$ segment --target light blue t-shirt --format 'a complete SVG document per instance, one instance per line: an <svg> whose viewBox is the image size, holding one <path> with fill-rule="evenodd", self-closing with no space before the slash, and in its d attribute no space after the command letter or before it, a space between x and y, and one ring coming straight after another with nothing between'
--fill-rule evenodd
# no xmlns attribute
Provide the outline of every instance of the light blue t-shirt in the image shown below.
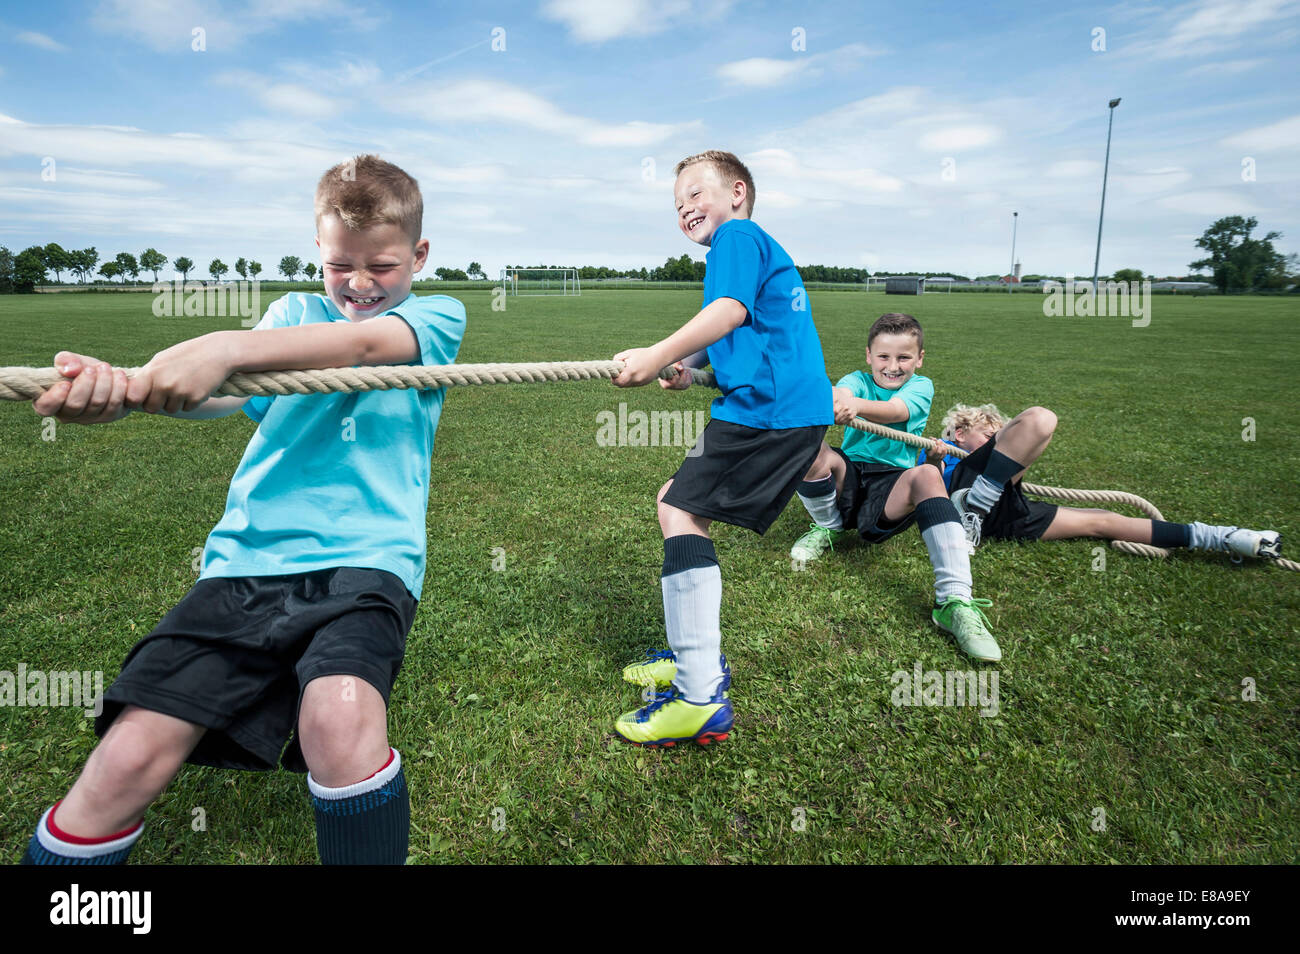
<svg viewBox="0 0 1300 954"><path fill-rule="evenodd" d="M724 296L742 302L748 313L744 323L706 349L722 394L712 402L711 417L763 430L832 424L834 419L830 387L818 334L813 322L807 293L789 255L758 226L748 219L727 220L714 232L706 261L703 302L705 306Z"/></svg>
<svg viewBox="0 0 1300 954"><path fill-rule="evenodd" d="M897 397L903 401L909 413L909 421L891 423L884 426L921 436L926 425L934 395L934 386L930 378L914 373L901 388L893 390L878 386L869 372L859 370L846 375L835 386L849 389L856 398L877 401L887 401ZM912 451L909 445L853 428L846 428L841 446L843 453L851 459L859 462L885 464L906 469L913 465Z"/></svg>
<svg viewBox="0 0 1300 954"><path fill-rule="evenodd" d="M345 566L387 570L400 578L412 596L419 600L425 571L430 463L444 390L396 390L249 398L242 409L259 425L232 480L223 517L207 538L200 578L294 574ZM415 331L422 365L453 363L467 323L463 303L442 295L412 296L383 314L398 314ZM292 293L272 303L254 331L349 320L322 294Z"/></svg>

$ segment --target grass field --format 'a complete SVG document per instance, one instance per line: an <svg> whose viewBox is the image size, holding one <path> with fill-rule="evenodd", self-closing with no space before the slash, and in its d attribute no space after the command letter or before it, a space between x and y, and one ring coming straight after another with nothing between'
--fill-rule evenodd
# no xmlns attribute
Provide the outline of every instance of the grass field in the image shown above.
<svg viewBox="0 0 1300 954"><path fill-rule="evenodd" d="M598 383L452 389L438 433L428 525L429 572L390 712L390 737L405 759L412 800L412 860L426 862L942 862L1295 863L1300 836L1299 574L1190 552L1159 563L1108 551L1105 570L1093 570L1095 541L984 545L974 558L975 594L993 599L989 619L1002 647L999 716L983 719L975 708L894 707L894 671L975 669L928 620L933 578L917 533L874 548L852 547L796 573L786 554L808 519L795 501L765 537L719 525L715 534L724 579L723 646L734 669L735 734L722 745L642 752L609 739L612 718L640 701L618 670L663 639L654 492L681 462L682 447L599 447L598 413L707 408L709 392L623 391ZM1036 296L934 295L913 299L813 292L812 303L832 379L861 366L867 326L881 311L912 308L927 330L925 373L936 381L935 423L953 401L995 402L1008 413L1041 403L1060 415L1058 436L1030 479L1043 484L1135 490L1172 518L1272 528L1300 541L1294 374L1300 369L1300 302L1280 298L1156 299L1149 328L1118 318L1044 318ZM102 670L110 681L129 649L192 585L192 556L222 512L227 486L254 425L243 416L198 423L136 415L110 427L61 426L49 442L29 405L0 404L0 670ZM186 766L152 810L132 860L145 863L312 863L317 856L305 780L288 773L234 773ZM501 314L483 290L464 294L471 321L460 359L466 362L603 358L670 333L698 307L699 292L586 293L580 298L512 299ZM239 322L151 316L148 295L6 297L0 300L1 364L46 366L64 346L128 366L179 340ZM94 742L80 708L0 708L0 861L17 860L40 812L67 789ZM207 831L192 831L195 808L206 813ZM505 571L493 571L493 547L504 550ZM1248 677L1259 698L1242 700Z"/></svg>

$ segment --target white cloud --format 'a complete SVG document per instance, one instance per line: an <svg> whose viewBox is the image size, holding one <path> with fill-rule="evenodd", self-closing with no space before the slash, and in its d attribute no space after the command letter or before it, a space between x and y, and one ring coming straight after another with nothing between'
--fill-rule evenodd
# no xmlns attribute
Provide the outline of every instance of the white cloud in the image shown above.
<svg viewBox="0 0 1300 954"><path fill-rule="evenodd" d="M1246 35L1259 36L1276 31L1276 24L1300 13L1300 5L1293 0L1199 0L1168 11L1165 25L1157 28L1162 35L1135 46L1134 52L1152 53L1161 58L1220 53L1226 48L1236 46Z"/></svg>
<svg viewBox="0 0 1300 954"><path fill-rule="evenodd" d="M1142 195L1150 195L1176 188L1192 179L1192 174L1182 167L1165 167L1141 171L1136 173L1112 173L1111 180L1122 190L1129 194Z"/></svg>
<svg viewBox="0 0 1300 954"><path fill-rule="evenodd" d="M788 59L777 59L757 57L726 63L715 70L716 75L726 81L737 85L760 88L775 86L801 74L820 75L827 69L842 71L857 67L865 57L880 54L861 43L853 43L822 54L798 54Z"/></svg>
<svg viewBox="0 0 1300 954"><path fill-rule="evenodd" d="M491 121L520 126L556 135L566 136L588 145L632 147L648 147L699 128L699 121L674 124L663 124L635 121L618 124L608 124L566 112L541 96L517 86L494 80L464 80L446 84L431 84L389 104L390 108L419 115L423 119L476 124Z"/></svg>
<svg viewBox="0 0 1300 954"><path fill-rule="evenodd" d="M808 68L811 62L810 58L783 60L756 57L724 64L716 69L716 73L720 78L739 85L762 88L778 85Z"/></svg>
<svg viewBox="0 0 1300 954"><path fill-rule="evenodd" d="M1221 144L1230 148L1246 150L1248 152L1278 149L1295 149L1300 146L1300 114L1266 126L1258 127L1221 139Z"/></svg>
<svg viewBox="0 0 1300 954"><path fill-rule="evenodd" d="M543 17L564 24L577 41L589 43L602 43L612 39L628 36L646 36L664 31L677 19L691 12L691 3L685 0L590 0L546 0L540 11Z"/></svg>
<svg viewBox="0 0 1300 954"><path fill-rule="evenodd" d="M1241 191L1215 190L1201 190L1165 197L1155 201L1158 205L1171 211L1211 218L1235 214L1257 215L1262 211Z"/></svg>
<svg viewBox="0 0 1300 954"><path fill-rule="evenodd" d="M1202 64L1186 71L1185 75L1190 76L1209 75L1217 77L1240 74L1256 68L1269 62L1268 59L1241 59Z"/></svg>
<svg viewBox="0 0 1300 954"><path fill-rule="evenodd" d="M49 51L56 52L66 51L67 47L44 34L32 31L24 31L17 34L16 39L26 44Z"/></svg>
<svg viewBox="0 0 1300 954"><path fill-rule="evenodd" d="M922 136L918 143L919 148L931 152L959 152L963 150L979 148L994 142L1001 138L1001 129L988 124L969 124L936 129Z"/></svg>
<svg viewBox="0 0 1300 954"><path fill-rule="evenodd" d="M338 111L341 101L323 95L303 85L292 83L275 83L255 74L244 71L230 71L219 75L214 79L218 84L242 89L254 97L267 109L279 114L286 114L309 119L323 119L332 116Z"/></svg>
<svg viewBox="0 0 1300 954"><path fill-rule="evenodd" d="M204 30L205 51L231 50L250 36L303 20L327 18L345 18L349 29L367 29L376 22L373 15L340 0L249 0L237 9L213 0L103 0L91 18L92 25L104 32L127 37L161 52L192 54L193 30L197 28Z"/></svg>

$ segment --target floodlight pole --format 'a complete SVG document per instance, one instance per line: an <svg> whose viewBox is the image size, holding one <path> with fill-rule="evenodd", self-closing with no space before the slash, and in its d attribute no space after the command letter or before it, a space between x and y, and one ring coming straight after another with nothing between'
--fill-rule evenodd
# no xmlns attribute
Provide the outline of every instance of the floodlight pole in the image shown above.
<svg viewBox="0 0 1300 954"><path fill-rule="evenodd" d="M1018 211L1013 211L1013 236L1011 256L1011 267L1008 273L1008 292L1011 293L1014 282L1015 253L1016 235L1018 220Z"/></svg>
<svg viewBox="0 0 1300 954"><path fill-rule="evenodd" d="M1103 187L1099 217L1098 233L1094 263L1094 271L1092 283L1093 296L1097 294L1100 247L1108 171L1108 165L1111 140L1111 131L1113 123L1113 111L1121 102L1120 98L1116 98L1109 101L1107 144L1103 177Z"/></svg>

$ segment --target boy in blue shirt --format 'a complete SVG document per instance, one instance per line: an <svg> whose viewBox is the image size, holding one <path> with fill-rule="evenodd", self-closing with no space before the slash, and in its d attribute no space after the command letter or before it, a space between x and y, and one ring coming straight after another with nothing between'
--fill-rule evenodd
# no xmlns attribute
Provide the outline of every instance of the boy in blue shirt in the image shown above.
<svg viewBox="0 0 1300 954"><path fill-rule="evenodd" d="M462 303L444 296L414 297L409 286L428 256L418 184L402 170L374 156L362 156L327 170L316 189L315 214L326 295L290 294L274 302L253 331L219 331L160 351L133 380L94 359L61 351L55 363L67 377L33 402L37 413L88 424L119 420L133 409L196 420L243 412L259 424L232 481L224 515L206 542L200 579L183 599L129 654L94 726L101 739L67 796L44 813L23 859L28 864L106 864L123 862L141 833L143 813L185 762L250 770L307 770L322 863L405 863L409 833L409 798L400 756L387 741L386 708L424 581L430 459L444 391L399 390L251 398L209 396L233 371L453 362L465 329Z"/></svg>
<svg viewBox="0 0 1300 954"><path fill-rule="evenodd" d="M822 443L820 454L799 488L799 497L815 522L791 549L792 560L812 561L853 528L869 543L881 543L917 522L935 573L936 604L931 616L936 625L952 634L961 649L976 660L996 662L1002 657L981 609L991 601L973 599L968 547L957 510L950 501L938 472L928 467L915 467L906 444L847 427L840 449ZM923 366L923 331L913 316L893 312L882 316L869 329L866 353L870 373L857 371L839 380L834 392L836 423L846 424L857 416L920 436L924 429L935 391L929 378L915 373Z"/></svg>
<svg viewBox="0 0 1300 954"><path fill-rule="evenodd" d="M1040 458L1054 434L1058 417L1046 407L1032 406L1008 421L995 405L970 406L959 404L950 409L943 419L941 437L945 442L970 453L960 461L954 456L920 452L918 460L941 468L944 481L960 514L971 546L978 546L982 537L1009 540L1052 540L1084 537L1135 542L1165 548L1190 548L1263 558L1280 557L1280 535L1275 531L1257 531L1235 526L1208 525L1197 521L1187 524L1131 517L1103 509L1066 507L1025 498L1020 482L1030 466Z"/></svg>
<svg viewBox="0 0 1300 954"><path fill-rule="evenodd" d="M688 238L708 247L702 310L674 334L650 347L624 351L614 357L627 365L613 383L622 388L650 383L661 368L672 364L679 373L662 387L688 388L692 370L711 361L722 395L712 402L712 418L681 468L658 492L658 516L665 540L661 585L669 650L623 671L627 681L667 688L651 704L619 717L614 730L624 741L645 746L668 746L692 740L705 744L728 737L734 714L726 693L731 678L720 650L721 573L708 528L715 519L764 533L781 512L817 453L833 412L822 352L802 282L786 252L750 219L755 193L752 175L734 154L712 150L682 160L677 166L674 193L679 227Z"/></svg>

